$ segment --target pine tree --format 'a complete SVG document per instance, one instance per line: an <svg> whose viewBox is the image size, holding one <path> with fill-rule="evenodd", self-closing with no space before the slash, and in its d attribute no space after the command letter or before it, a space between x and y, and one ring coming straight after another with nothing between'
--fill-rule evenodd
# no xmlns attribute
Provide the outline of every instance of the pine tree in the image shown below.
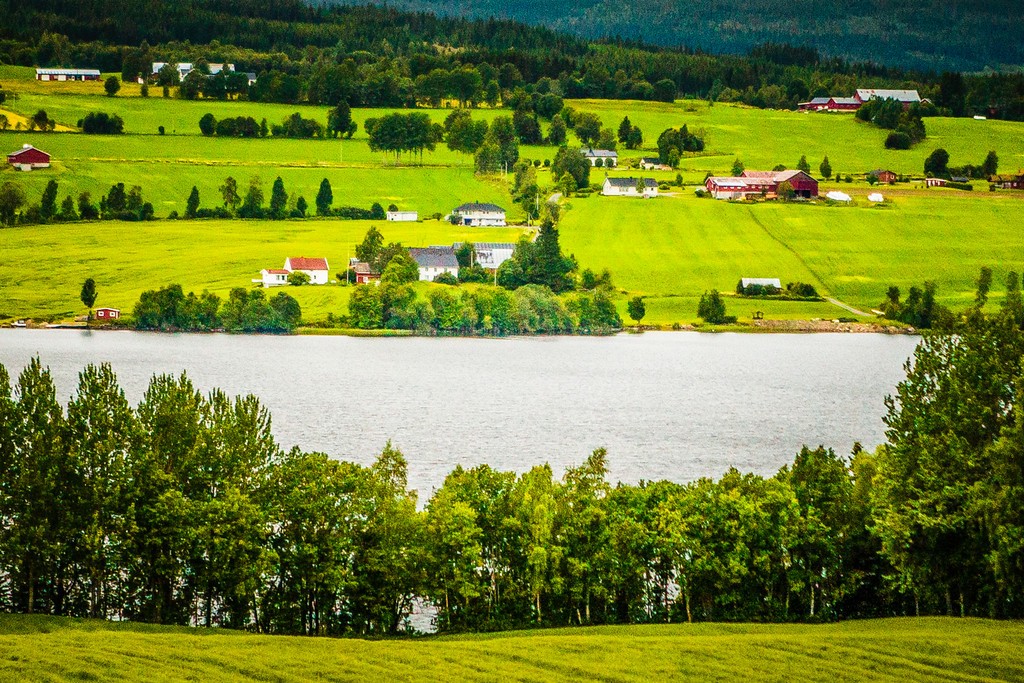
<svg viewBox="0 0 1024 683"><path fill-rule="evenodd" d="M58 187L57 181L52 179L47 183L42 196L40 206L40 215L45 221L49 221L56 213L56 202Z"/></svg>
<svg viewBox="0 0 1024 683"><path fill-rule="evenodd" d="M820 165L819 170L821 174L825 179L829 179L832 174L832 169L828 157L826 155Z"/></svg>
<svg viewBox="0 0 1024 683"><path fill-rule="evenodd" d="M200 202L199 192L196 186L193 186L187 201L184 217L188 219L192 219L196 217Z"/></svg>
<svg viewBox="0 0 1024 683"><path fill-rule="evenodd" d="M282 178L279 175L275 180L272 188L270 202L270 212L272 217L276 219L284 218L288 197L285 191Z"/></svg>
<svg viewBox="0 0 1024 683"><path fill-rule="evenodd" d="M331 206L333 202L333 194L330 182L326 177L321 182L315 201L316 207L316 212L318 216L328 216L331 212Z"/></svg>
<svg viewBox="0 0 1024 683"><path fill-rule="evenodd" d="M805 155L802 155L797 165L797 169L805 173L810 173L810 166Z"/></svg>

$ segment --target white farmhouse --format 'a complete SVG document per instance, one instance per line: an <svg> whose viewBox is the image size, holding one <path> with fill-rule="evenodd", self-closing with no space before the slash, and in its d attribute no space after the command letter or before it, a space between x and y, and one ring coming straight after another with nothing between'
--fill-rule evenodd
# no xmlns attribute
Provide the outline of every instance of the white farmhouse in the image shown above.
<svg viewBox="0 0 1024 683"><path fill-rule="evenodd" d="M779 278L741 278L741 286L745 289L750 286L772 287L778 290L782 290L782 285Z"/></svg>
<svg viewBox="0 0 1024 683"><path fill-rule="evenodd" d="M426 247L424 248L409 248L409 255L417 264L419 268L419 280L431 282L439 275L447 273L457 277L459 268L458 262L453 247Z"/></svg>
<svg viewBox="0 0 1024 683"><path fill-rule="evenodd" d="M287 279L289 271L282 269L263 269L261 272L261 278L252 280L255 283L261 284L265 288L277 286L283 286L288 284Z"/></svg>
<svg viewBox="0 0 1024 683"><path fill-rule="evenodd" d="M590 162L591 166L596 166L601 159L601 165L605 167L617 167L618 156L616 151L610 150L587 148L582 148L582 152L585 158Z"/></svg>
<svg viewBox="0 0 1024 683"><path fill-rule="evenodd" d="M298 272L302 272L308 274L310 278L310 284L327 284L329 269L327 258L311 257L290 257L285 260L284 269L287 273Z"/></svg>
<svg viewBox="0 0 1024 683"><path fill-rule="evenodd" d="M495 204L474 202L461 205L453 210L452 215L458 219L458 223L466 226L477 227L506 227L506 215L505 210Z"/></svg>
<svg viewBox="0 0 1024 683"><path fill-rule="evenodd" d="M418 219L418 213L415 211L399 211L389 211L385 214L388 221L399 222L416 222Z"/></svg>
<svg viewBox="0 0 1024 683"><path fill-rule="evenodd" d="M601 193L605 196L621 196L651 198L658 195L658 186L656 181L652 178L644 178L640 179L631 177L621 178L612 178L610 177L605 179L604 187ZM638 188L642 186L642 190Z"/></svg>

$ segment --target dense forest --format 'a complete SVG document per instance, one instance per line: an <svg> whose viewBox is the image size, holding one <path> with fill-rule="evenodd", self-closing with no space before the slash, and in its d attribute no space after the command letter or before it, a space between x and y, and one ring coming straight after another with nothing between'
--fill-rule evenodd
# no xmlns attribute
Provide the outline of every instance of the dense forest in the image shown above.
<svg viewBox="0 0 1024 683"><path fill-rule="evenodd" d="M1024 616L1024 372L1024 302L1013 288L998 311L986 313L987 287L979 287L978 300L957 322L957 334L926 334L886 410L887 442L871 453L855 447L850 461L825 448L802 449L791 464L769 478L730 470L717 479L613 485L607 478L608 454L601 449L559 477L545 464L517 473L458 466L422 500L408 488L406 458L389 443L369 467L295 449L283 453L272 437L270 416L255 397L202 396L185 376L155 376L138 405L132 408L109 365L85 367L68 405L59 404L52 377L37 358L13 381L0 366L0 606L2 610L315 635L401 633L415 605L431 604L440 631L494 630L524 626L712 620L814 621L885 615L940 614L1019 618Z"/></svg>
<svg viewBox="0 0 1024 683"><path fill-rule="evenodd" d="M153 61L232 62L238 70L260 74L257 88L241 95L254 100L393 107L432 104L445 97L470 105L503 103L517 89L572 98L588 97L671 101L676 95L741 102L767 108L791 108L812 95L850 95L856 87L914 87L953 115L974 114L1016 119L1024 118L1024 73L936 74L959 65L951 61L936 66L936 71L907 71L876 52L855 63L808 48L777 43L753 46L744 55L713 55L688 48L662 48L613 38L593 42L545 28L527 26L507 20L447 18L374 6L314 6L297 0L225 2L96 0L86 3L63 0L41 0L31 3L1 0L0 9L8 19L0 29L0 62L44 66L88 66L121 73L126 80L148 72ZM1002 41L995 38L1004 22L1012 22L1020 9L1006 8L986 31L981 46L1020 46L1016 34ZM971 53L945 41L942 50L950 56Z"/></svg>
<svg viewBox="0 0 1024 683"><path fill-rule="evenodd" d="M682 0L658 3L626 3L603 0L510 3L497 0L397 0L388 4L410 10L471 17L501 17L547 26L592 39L614 36L668 46L683 46L718 53L744 53L760 43L779 42L811 46L830 56L929 70L977 70L1024 63L1024 45L1020 40L1020 28L1024 21L1024 7L1015 0L998 0L982 3L966 0L935 3L928 0L819 0L813 3L778 3L765 0L725 0L712 3ZM350 4L362 4L361 0L333 0Z"/></svg>

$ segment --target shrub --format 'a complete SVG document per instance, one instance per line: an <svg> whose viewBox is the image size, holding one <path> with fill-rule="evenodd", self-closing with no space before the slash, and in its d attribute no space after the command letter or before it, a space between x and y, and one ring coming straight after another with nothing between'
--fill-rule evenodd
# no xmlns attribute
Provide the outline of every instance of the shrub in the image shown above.
<svg viewBox="0 0 1024 683"><path fill-rule="evenodd" d="M885 146L888 149L903 150L911 149L912 141L911 137L906 133L899 131L894 131L888 135L885 141Z"/></svg>
<svg viewBox="0 0 1024 683"><path fill-rule="evenodd" d="M124 121L117 114L109 114L102 112L91 112L78 122L78 126L82 129L83 133L92 134L123 134Z"/></svg>
<svg viewBox="0 0 1024 683"><path fill-rule="evenodd" d="M457 277L447 271L436 276L433 281L434 283L448 285L458 285L459 281Z"/></svg>
<svg viewBox="0 0 1024 683"><path fill-rule="evenodd" d="M711 290L705 292L700 299L697 312L698 316L706 322L714 324L720 324L726 321L726 308L720 294L717 290Z"/></svg>
<svg viewBox="0 0 1024 683"><path fill-rule="evenodd" d="M289 274L287 279L290 286L299 286L308 285L310 282L310 277L308 273L298 271L294 271Z"/></svg>

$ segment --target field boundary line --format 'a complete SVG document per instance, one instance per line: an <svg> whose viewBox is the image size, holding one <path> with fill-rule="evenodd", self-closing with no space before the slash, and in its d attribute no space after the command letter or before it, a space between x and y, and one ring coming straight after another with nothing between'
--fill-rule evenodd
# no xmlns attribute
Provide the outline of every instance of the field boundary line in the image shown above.
<svg viewBox="0 0 1024 683"><path fill-rule="evenodd" d="M796 250L779 237L774 234L759 218L750 207L747 210L753 222L771 239L777 243L794 256L798 261L815 279L824 292L828 292L824 283L824 279L806 261ZM869 315L850 306L831 296L826 296L826 301L856 315L865 317L869 317Z"/></svg>

